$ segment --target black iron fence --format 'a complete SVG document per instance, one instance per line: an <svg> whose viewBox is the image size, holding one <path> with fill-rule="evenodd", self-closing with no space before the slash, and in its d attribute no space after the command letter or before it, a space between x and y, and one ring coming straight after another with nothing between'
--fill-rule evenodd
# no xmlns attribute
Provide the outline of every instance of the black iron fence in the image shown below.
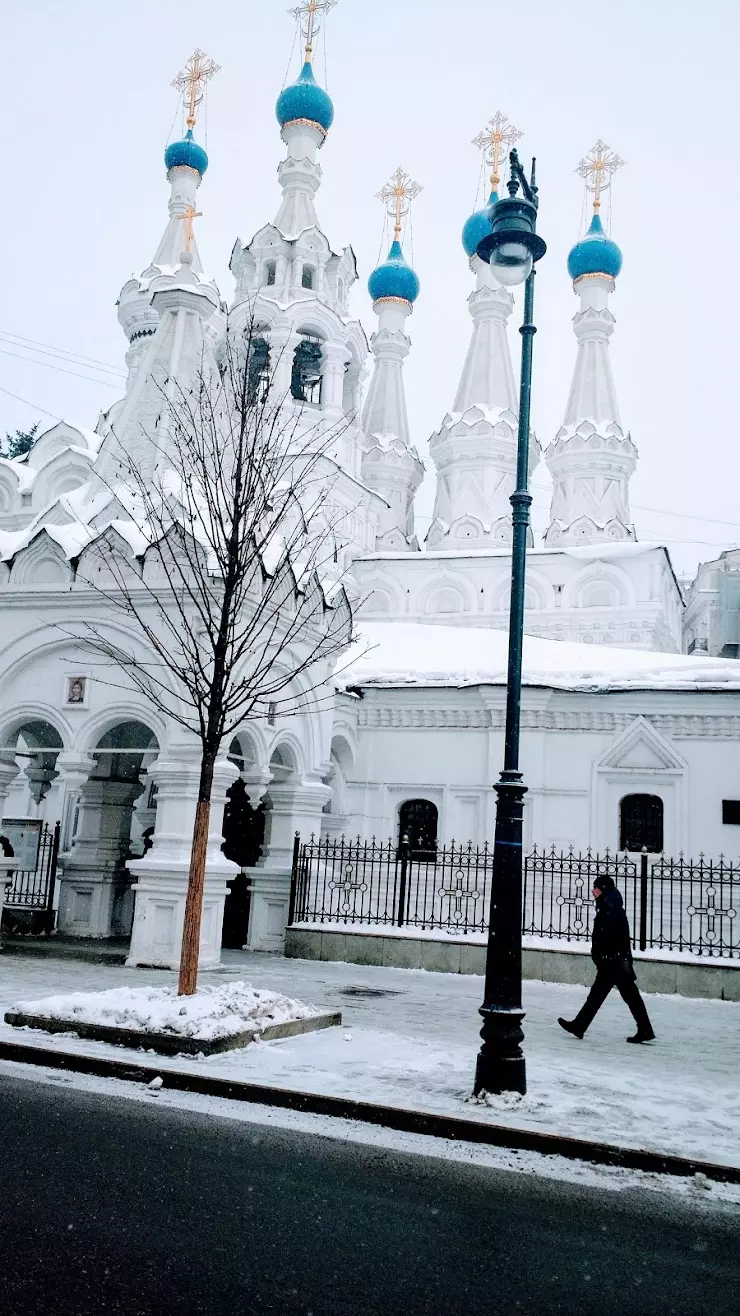
<svg viewBox="0 0 740 1316"><path fill-rule="evenodd" d="M60 837L60 825L58 821L53 827L43 823L40 830L36 868L30 870L10 869L6 874L0 870L0 881L5 883L5 897L2 923L12 931L14 921L13 916L16 912L25 915L29 912L33 915L33 925L41 931L52 932L54 924L54 899Z"/></svg>
<svg viewBox="0 0 740 1316"><path fill-rule="evenodd" d="M589 942L594 911L592 888L596 876L611 876L625 901L635 948L681 951L707 957L740 958L740 864L707 860L668 859L654 856L535 849L525 857L522 928L525 935L556 941ZM407 844L327 838L305 842L295 841L289 923L303 923L405 927L463 935L487 932L493 857L493 847L451 844L426 854L414 854Z"/></svg>

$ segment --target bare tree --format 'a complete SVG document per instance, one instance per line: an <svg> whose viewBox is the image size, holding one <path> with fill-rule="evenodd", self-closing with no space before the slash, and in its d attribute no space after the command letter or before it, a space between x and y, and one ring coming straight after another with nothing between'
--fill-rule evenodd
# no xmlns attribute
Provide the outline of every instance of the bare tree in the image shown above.
<svg viewBox="0 0 740 1316"><path fill-rule="evenodd" d="M248 718L272 712L306 712L306 697L326 683L327 663L345 649L351 637L352 611L342 581L340 523L345 515L332 493L339 469L328 458L342 434L309 408L275 395L267 345L251 324L237 338L227 334L219 368L204 362L194 381L186 387L169 378L158 383L162 404L155 434L146 436L154 449L154 475L120 451L119 466L131 517L147 543L145 571L142 554L134 565L122 552L115 535L102 535L95 544L104 559L106 574L87 578L110 606L125 613L130 628L154 656L144 664L135 646L111 639L102 622L85 623L85 642L121 671L158 711L198 736L201 747L200 774L185 911L178 993L193 994L196 984L214 766L226 737ZM297 679L302 677L303 695L297 695Z"/></svg>

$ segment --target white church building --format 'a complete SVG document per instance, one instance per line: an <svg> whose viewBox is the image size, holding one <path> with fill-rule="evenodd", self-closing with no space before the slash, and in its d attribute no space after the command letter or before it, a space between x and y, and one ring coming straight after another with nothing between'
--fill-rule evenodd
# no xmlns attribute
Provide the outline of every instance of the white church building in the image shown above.
<svg viewBox="0 0 740 1316"><path fill-rule="evenodd" d="M198 776L199 745L137 694L97 678L69 631L79 617L121 626L88 583L100 540L114 543L128 570L154 580L157 553L132 520L116 455L118 443L143 464L149 459L142 437L156 421L157 378L187 382L205 354L216 357L228 325L256 321L267 357L278 363L271 385L300 424L337 427L332 497L342 517L341 567L351 584L355 638L350 652L305 691L304 716L251 720L224 748L216 773L203 928L203 964L218 962L228 886L242 881L250 898L230 914L235 943L278 952L284 945L294 833L395 837L416 818L437 843L492 838L495 782L502 760L511 537L518 400L508 334L514 301L476 252L489 227L503 148L515 138L503 115L496 115L480 140L493 167L493 199L464 224L462 258L469 262L471 333L455 398L439 398L440 426L428 441L437 487L432 523L423 545L414 531L414 500L425 470L407 419L403 375L411 313L424 314L419 281L402 250L403 220L416 187L400 169L384 191L396 228L388 256L369 277L369 292L377 324L369 344L348 303L358 272L352 248L335 252L318 219L319 155L333 124L334 106L313 75L310 34L305 64L276 102L283 157L274 217L248 241L236 240L230 261L236 287L228 305L203 271L193 228L196 198L210 162L194 136L196 103L210 65L198 51L185 76L188 130L164 152L169 201L164 232L143 272L120 290L117 315L128 343L126 394L89 430L63 421L42 433L24 459L0 459L0 808L5 820L60 822L59 931L92 939L131 935L129 964L174 965L178 958ZM554 481L551 514L544 540L528 553L522 739L527 844L737 854L740 850L740 669L731 650L701 642L683 654L684 599L665 545L641 542L630 513L629 482L639 455L620 414L608 347L615 323L609 302L622 266L621 252L601 224L599 202L614 160L600 141L583 166L594 188L594 219L566 260L576 299L574 366L561 427L543 451L531 435L531 466L544 459ZM691 600L692 629L702 638L711 631Z"/></svg>

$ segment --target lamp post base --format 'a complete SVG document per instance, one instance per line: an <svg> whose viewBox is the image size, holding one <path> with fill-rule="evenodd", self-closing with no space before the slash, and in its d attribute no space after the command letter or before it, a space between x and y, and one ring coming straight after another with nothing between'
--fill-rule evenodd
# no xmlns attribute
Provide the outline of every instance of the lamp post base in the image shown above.
<svg viewBox="0 0 740 1316"><path fill-rule="evenodd" d="M480 1012L484 1019L481 1035L483 1044L477 1058L473 1096L477 1096L484 1092L495 1094L506 1092L517 1092L524 1096L527 1091L525 1058L520 1045L524 1038L521 1025L525 1013L521 1010L499 1010L483 1007Z"/></svg>

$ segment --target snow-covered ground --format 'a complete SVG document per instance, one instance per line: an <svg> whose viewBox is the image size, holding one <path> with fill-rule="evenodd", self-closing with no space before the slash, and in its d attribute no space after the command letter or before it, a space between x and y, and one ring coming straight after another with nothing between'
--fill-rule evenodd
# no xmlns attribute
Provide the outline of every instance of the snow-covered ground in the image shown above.
<svg viewBox="0 0 740 1316"><path fill-rule="evenodd" d="M157 1057L156 1063L165 1079L168 1067L292 1088L596 1139L740 1166L740 1004L657 995L646 998L659 1041L645 1048L624 1044L633 1023L619 997L609 998L583 1043L570 1038L557 1027L557 1015L573 1016L584 997L584 988L536 982L524 983L525 1025L529 1091L525 1099L499 1098L486 1107L469 1101L477 1049L482 980L475 977L227 953L222 969L201 975L204 984L249 979L261 988L310 1002L317 1007L343 1011L344 1027L279 1042L263 1043L205 1060ZM150 984L169 985L175 977L158 972L2 954L0 958L0 1008L50 994ZM0 1036L52 1049L110 1056L107 1045L17 1030L0 1023ZM383 992L378 996L355 995L357 989ZM113 1053L120 1058L141 1054L120 1049Z"/></svg>
<svg viewBox="0 0 740 1316"><path fill-rule="evenodd" d="M206 1042L254 1029L260 1031L270 1026L316 1017L320 1012L314 1007L274 992L256 989L248 982L239 981L213 984L204 983L194 996L179 997L175 987L157 985L133 987L124 985L91 992L74 992L15 1002L14 1007L20 1013L58 1020L146 1032L162 1033Z"/></svg>

